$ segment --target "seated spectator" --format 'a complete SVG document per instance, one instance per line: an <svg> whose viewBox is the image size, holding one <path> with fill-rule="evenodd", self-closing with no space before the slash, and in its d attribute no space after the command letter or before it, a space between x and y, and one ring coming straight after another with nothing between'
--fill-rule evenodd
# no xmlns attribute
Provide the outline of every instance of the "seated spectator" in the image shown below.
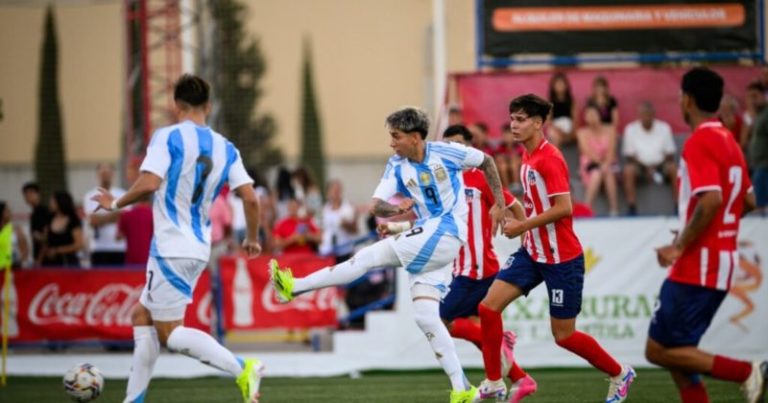
<svg viewBox="0 0 768 403"><path fill-rule="evenodd" d="M580 172L582 181L586 187L584 203L591 209L600 187L604 184L609 203L610 215L614 216L618 215L618 204L617 185L615 176L616 168L616 133L612 125L605 125L601 123L599 111L595 106L588 105L585 110L584 118L585 126L577 130L577 138L580 155Z"/></svg>
<svg viewBox="0 0 768 403"><path fill-rule="evenodd" d="M766 106L765 90L760 81L755 81L747 85L745 97L745 110L743 114L744 127L740 135L740 144L744 150L747 150L752 130L757 117Z"/></svg>
<svg viewBox="0 0 768 403"><path fill-rule="evenodd" d="M11 257L11 268L21 268L24 263L26 263L29 256L29 248L26 236L23 231L19 226L12 223L12 216L11 209L5 201L0 201L0 232L10 231L10 233L12 252ZM0 269L4 269L2 266Z"/></svg>
<svg viewBox="0 0 768 403"><path fill-rule="evenodd" d="M741 135L745 125L742 117L739 112L739 105L737 99L730 95L724 95L721 101L720 107L718 111L718 117L723 124L733 135L737 143L740 143Z"/></svg>
<svg viewBox="0 0 768 403"><path fill-rule="evenodd" d="M633 216L637 214L636 197L636 182L639 176L642 179L650 178L657 184L663 184L665 177L672 185L673 200L676 200L677 184L677 168L674 160L676 149L670 125L663 121L656 119L653 105L645 100L638 108L638 119L628 124L625 128L622 147L622 154L625 159L623 171L624 188L628 207L628 215Z"/></svg>
<svg viewBox="0 0 768 403"><path fill-rule="evenodd" d="M354 207L347 201L343 199L343 187L340 181L336 180L332 180L328 184L326 189L327 201L323 208L322 219L322 242L319 249L321 254L335 256L337 264L347 260L352 257L354 251L354 247L351 243L358 231L357 222L357 213Z"/></svg>
<svg viewBox="0 0 768 403"><path fill-rule="evenodd" d="M153 214L151 201L152 197L150 196L132 205L130 209L122 211L121 210L117 225L118 230L117 235L118 239L124 239L126 243L125 265L146 265L148 261L151 242L153 234Z"/></svg>
<svg viewBox="0 0 768 403"><path fill-rule="evenodd" d="M322 237L320 230L316 226L310 216L299 214L302 209L301 202L295 199L290 199L287 206L288 212L288 216L277 222L273 231L274 244L275 248L281 250L283 254L296 253L314 253Z"/></svg>
<svg viewBox="0 0 768 403"><path fill-rule="evenodd" d="M32 261L36 262L41 256L42 248L45 241L45 229L50 219L48 209L42 201L39 186L34 182L28 182L23 185L22 191L25 202L32 210L30 217L30 222L29 231L32 243Z"/></svg>
<svg viewBox="0 0 768 403"><path fill-rule="evenodd" d="M490 142L488 136L488 128L486 124L482 122L477 122L467 127L473 135L473 146L489 155L493 155L494 151L494 147Z"/></svg>
<svg viewBox="0 0 768 403"><path fill-rule="evenodd" d="M78 256L84 245L82 223L76 211L72 197L67 191L56 191L50 199L49 208L51 214L49 222L45 230L45 244L38 263L43 266L68 267L80 267L80 260Z"/></svg>
<svg viewBox="0 0 768 403"><path fill-rule="evenodd" d="M296 198L302 203L307 215L313 217L320 213L323 206L322 194L312 174L308 171L306 167L300 166L293 173L293 186Z"/></svg>
<svg viewBox="0 0 768 403"><path fill-rule="evenodd" d="M592 93L586 102L587 106L591 106L596 108L598 112L600 120L603 124L613 126L615 132L618 128L619 116L618 104L616 100L610 93L608 81L604 76L596 76L593 82L592 89Z"/></svg>
<svg viewBox="0 0 768 403"><path fill-rule="evenodd" d="M274 203L276 214L276 220L280 220L284 218L288 215L288 204L290 199L296 198L296 191L294 187L291 172L284 166L278 167L275 183L275 188Z"/></svg>
<svg viewBox="0 0 768 403"><path fill-rule="evenodd" d="M509 124L503 124L501 127L502 141L492 154L496 163L502 185L506 188L513 192L519 192L523 189L520 183L520 172L523 150L521 145L515 142Z"/></svg>
<svg viewBox="0 0 768 403"><path fill-rule="evenodd" d="M553 104L550 130L548 131L549 139L556 147L574 143L575 141L574 131L576 118L576 105L573 99L570 84L566 75L562 72L558 72L553 75L549 83L549 101Z"/></svg>

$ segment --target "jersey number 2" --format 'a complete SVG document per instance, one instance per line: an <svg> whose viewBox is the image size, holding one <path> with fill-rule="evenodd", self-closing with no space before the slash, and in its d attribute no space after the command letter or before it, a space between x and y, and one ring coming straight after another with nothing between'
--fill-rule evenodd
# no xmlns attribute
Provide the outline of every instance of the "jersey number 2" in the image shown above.
<svg viewBox="0 0 768 403"><path fill-rule="evenodd" d="M742 167L738 166L732 166L729 170L729 181L732 186L730 196L724 212L723 221L724 224L731 224L736 222L736 215L731 212L734 203L741 190L742 182Z"/></svg>

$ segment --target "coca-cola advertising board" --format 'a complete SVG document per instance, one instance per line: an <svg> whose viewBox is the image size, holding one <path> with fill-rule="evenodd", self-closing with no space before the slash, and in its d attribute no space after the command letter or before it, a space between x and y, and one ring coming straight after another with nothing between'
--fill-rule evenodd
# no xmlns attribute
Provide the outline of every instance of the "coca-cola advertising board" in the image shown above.
<svg viewBox="0 0 768 403"><path fill-rule="evenodd" d="M31 269L13 272L12 284L11 317L9 323L9 335L12 342L78 341L95 340L132 340L131 314L132 308L138 301L145 279L145 270L83 270L61 269ZM200 279L194 292L194 302L187 308L185 325L206 331L210 330L210 277L206 271Z"/></svg>
<svg viewBox="0 0 768 403"><path fill-rule="evenodd" d="M337 322L336 307L338 300L336 288L332 287L306 293L299 296L287 304L281 304L276 300L274 291L270 284L267 267L270 257L264 256L255 259L233 258L222 258L220 268L222 284L224 327L230 330L236 329L297 328L335 326ZM334 264L334 258L322 258L311 255L297 254L278 257L281 267L289 267L295 276L302 277L324 267Z"/></svg>

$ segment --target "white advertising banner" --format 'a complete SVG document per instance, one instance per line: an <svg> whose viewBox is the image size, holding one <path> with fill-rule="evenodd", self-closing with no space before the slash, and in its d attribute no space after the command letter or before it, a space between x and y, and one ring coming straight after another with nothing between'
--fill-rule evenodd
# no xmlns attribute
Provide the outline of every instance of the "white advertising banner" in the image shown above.
<svg viewBox="0 0 768 403"><path fill-rule="evenodd" d="M671 230L679 228L678 220L670 218L630 218L624 219L597 219L576 221L575 228L584 248L586 269L582 311L577 320L577 328L594 336L606 350L623 362L639 365L645 364L644 351L650 321L656 299L667 272L658 265L654 248L669 243L672 238ZM734 275L734 285L701 343L702 349L746 359L768 358L768 287L763 280L768 254L768 220L751 218L743 221L740 239L740 267ZM508 307L504 314L505 327L514 330L519 337L515 352L523 365L538 366L586 365L581 358L555 345L550 329L548 297L545 284L541 285L526 298L520 298ZM506 256L516 248L515 244L503 241L498 244L499 256Z"/></svg>

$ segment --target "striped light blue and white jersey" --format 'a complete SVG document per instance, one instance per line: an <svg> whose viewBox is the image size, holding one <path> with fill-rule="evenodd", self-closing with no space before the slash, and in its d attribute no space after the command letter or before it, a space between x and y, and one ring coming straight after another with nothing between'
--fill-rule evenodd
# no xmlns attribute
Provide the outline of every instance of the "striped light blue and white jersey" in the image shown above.
<svg viewBox="0 0 768 403"><path fill-rule="evenodd" d="M454 219L446 221L446 232L466 242L468 208L466 203L462 171L466 168L477 167L482 164L485 154L477 149L454 143L426 142L424 161L418 163L396 155L390 158L381 180L372 197L387 201L398 192L415 201L414 210L418 218L416 226L431 218L451 217Z"/></svg>
<svg viewBox="0 0 768 403"><path fill-rule="evenodd" d="M164 180L156 193L153 205L154 234L150 252L151 256L166 258L190 258L208 261L210 254L211 223L209 219L209 209L224 184L228 183L232 189L254 182L246 172L239 153L235 146L225 138L206 126L199 126L189 120L158 129L153 136L140 169L157 175Z"/></svg>

